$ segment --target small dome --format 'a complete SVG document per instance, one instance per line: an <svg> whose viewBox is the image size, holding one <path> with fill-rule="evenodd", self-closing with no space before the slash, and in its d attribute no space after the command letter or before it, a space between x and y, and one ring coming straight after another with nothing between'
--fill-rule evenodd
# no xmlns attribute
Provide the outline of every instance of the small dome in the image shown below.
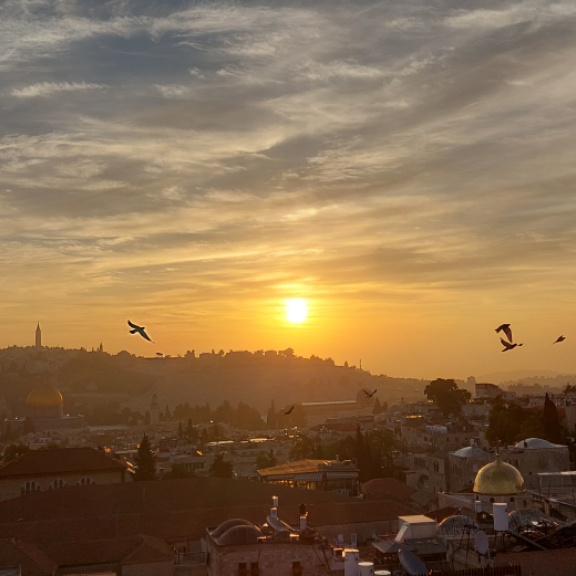
<svg viewBox="0 0 576 576"><path fill-rule="evenodd" d="M454 455L459 457L464 458L480 457L486 455L486 452L477 445L467 446L460 449L454 452Z"/></svg>
<svg viewBox="0 0 576 576"><path fill-rule="evenodd" d="M58 407L63 405L63 398L60 392L54 387L48 384L42 384L31 391L27 398L27 405L31 407Z"/></svg>
<svg viewBox="0 0 576 576"><path fill-rule="evenodd" d="M258 538L264 535L262 531L255 525L247 524L249 525L238 525L230 528L217 539L219 545L237 545L258 544Z"/></svg>
<svg viewBox="0 0 576 576"><path fill-rule="evenodd" d="M554 448L561 447L561 445L553 444L546 440L537 438L527 438L529 439L522 440L516 443L515 447L521 449L533 449Z"/></svg>
<svg viewBox="0 0 576 576"><path fill-rule="evenodd" d="M474 493L489 495L513 495L525 492L524 480L520 472L513 466L507 463L501 461L497 458L496 460L482 467L477 473L473 489Z"/></svg>
<svg viewBox="0 0 576 576"><path fill-rule="evenodd" d="M243 525L253 525L245 520L238 518L230 519L220 524L217 528L212 531L212 536L216 538L220 537L223 534L231 528L236 526Z"/></svg>

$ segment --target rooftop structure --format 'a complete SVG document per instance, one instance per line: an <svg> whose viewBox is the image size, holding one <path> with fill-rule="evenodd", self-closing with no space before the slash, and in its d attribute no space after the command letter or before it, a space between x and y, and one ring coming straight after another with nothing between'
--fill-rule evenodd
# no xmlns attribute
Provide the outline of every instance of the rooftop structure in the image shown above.
<svg viewBox="0 0 576 576"><path fill-rule="evenodd" d="M358 488L359 470L352 461L314 460L303 460L288 463L256 471L262 480L269 483L282 483L309 489L326 490L339 490L357 494Z"/></svg>

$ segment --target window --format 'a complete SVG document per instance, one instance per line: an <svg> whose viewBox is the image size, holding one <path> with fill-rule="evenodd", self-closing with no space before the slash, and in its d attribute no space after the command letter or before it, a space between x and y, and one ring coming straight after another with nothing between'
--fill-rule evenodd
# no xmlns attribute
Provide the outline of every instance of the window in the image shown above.
<svg viewBox="0 0 576 576"><path fill-rule="evenodd" d="M259 572L259 567L258 562L254 562L250 564L250 576L258 576Z"/></svg>
<svg viewBox="0 0 576 576"><path fill-rule="evenodd" d="M26 483L21 486L21 493L22 495L27 494L29 494L36 491L40 491L40 485L33 481L32 482L28 481Z"/></svg>
<svg viewBox="0 0 576 576"><path fill-rule="evenodd" d="M302 576L303 571L300 562L293 562L292 565L292 576Z"/></svg>
<svg viewBox="0 0 576 576"><path fill-rule="evenodd" d="M238 576L247 576L247 572L246 563L239 563L238 566Z"/></svg>

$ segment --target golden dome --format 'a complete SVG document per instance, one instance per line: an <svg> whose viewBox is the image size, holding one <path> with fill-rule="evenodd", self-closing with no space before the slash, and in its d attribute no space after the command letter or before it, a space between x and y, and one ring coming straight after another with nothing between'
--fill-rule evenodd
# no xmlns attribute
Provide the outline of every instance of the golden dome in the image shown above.
<svg viewBox="0 0 576 576"><path fill-rule="evenodd" d="M482 467L477 473L473 489L474 493L489 495L510 495L519 494L525 492L524 480L521 474L515 467L496 458L496 460Z"/></svg>
<svg viewBox="0 0 576 576"><path fill-rule="evenodd" d="M58 407L63 405L63 398L60 392L52 386L47 384L42 384L31 391L27 398L27 405L31 407Z"/></svg>

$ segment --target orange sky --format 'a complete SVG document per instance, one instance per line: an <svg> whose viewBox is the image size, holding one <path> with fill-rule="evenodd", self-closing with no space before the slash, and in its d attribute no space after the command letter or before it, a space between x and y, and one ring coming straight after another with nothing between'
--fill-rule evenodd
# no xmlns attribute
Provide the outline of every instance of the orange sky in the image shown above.
<svg viewBox="0 0 576 576"><path fill-rule="evenodd" d="M0 135L0 346L32 344L37 320L42 324L45 344L89 348L102 342L109 352L184 354L186 350L294 348L299 356L322 355L392 376L460 377L521 368L575 372L575 260L576 213L574 72L576 10L572 2L501 2L472 7L454 3L309 2L165 3L108 2L94 7L83 2L9 2L0 6L0 66L3 120ZM292 326L284 320L283 301L288 298L307 298L310 310L306 323ZM494 327L509 321L523 347L503 355ZM157 344L152 345L128 334L126 319L145 325ZM563 345L550 346L561 333L568 337Z"/></svg>

